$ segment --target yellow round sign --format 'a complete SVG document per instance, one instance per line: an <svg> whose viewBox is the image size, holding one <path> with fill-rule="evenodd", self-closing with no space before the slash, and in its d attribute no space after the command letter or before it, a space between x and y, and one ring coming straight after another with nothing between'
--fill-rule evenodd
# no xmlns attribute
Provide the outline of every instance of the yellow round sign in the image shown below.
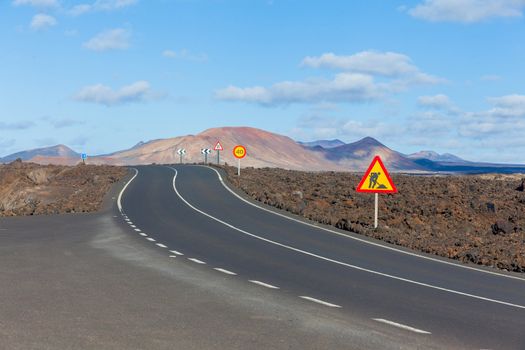
<svg viewBox="0 0 525 350"><path fill-rule="evenodd" d="M233 154L236 158L241 159L245 157L247 152L245 147L241 145L236 145L233 150Z"/></svg>

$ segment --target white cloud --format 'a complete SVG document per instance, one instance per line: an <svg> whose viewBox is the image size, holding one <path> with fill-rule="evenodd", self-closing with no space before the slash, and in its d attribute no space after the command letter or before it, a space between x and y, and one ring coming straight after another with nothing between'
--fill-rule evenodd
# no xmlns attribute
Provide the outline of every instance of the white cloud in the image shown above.
<svg viewBox="0 0 525 350"><path fill-rule="evenodd" d="M131 36L130 32L124 29L118 28L114 29L105 31L98 34L94 37L83 44L84 47L90 50L97 51L120 50L127 49L129 46L130 35Z"/></svg>
<svg viewBox="0 0 525 350"><path fill-rule="evenodd" d="M81 89L74 97L75 100L84 102L100 104L110 106L133 102L142 102L147 100L152 94L149 82L145 81L138 81L130 85L124 86L117 90L115 90L110 87L100 84L88 86Z"/></svg>
<svg viewBox="0 0 525 350"><path fill-rule="evenodd" d="M104 11L112 11L117 10L136 4L139 0L98 0L92 3L84 3L76 5L68 11L70 14L75 16L80 15L91 12Z"/></svg>
<svg viewBox="0 0 525 350"><path fill-rule="evenodd" d="M56 25L57 24L57 20L52 16L45 14L39 13L41 14L36 14L32 19L31 24L30 22L30 27L35 30L42 30Z"/></svg>
<svg viewBox="0 0 525 350"><path fill-rule="evenodd" d="M119 9L133 5L137 3L137 0L97 0L94 4L93 6L97 9L104 10L114 10Z"/></svg>
<svg viewBox="0 0 525 350"><path fill-rule="evenodd" d="M412 64L408 56L395 53L380 53L369 51L364 51L351 56L338 56L330 53L317 57L307 57L302 61L302 65L316 68L327 67L344 71L335 75L332 79L318 78L301 81L288 81L277 83L268 88L259 86L243 88L231 86L217 91L215 96L219 99L229 101L239 101L269 105L274 105L294 103L359 102L381 99L389 94L401 92L415 85L440 83L444 80L422 72Z"/></svg>
<svg viewBox="0 0 525 350"><path fill-rule="evenodd" d="M525 0L427 0L408 10L409 15L417 18L433 22L439 22L443 21L469 23L477 22L492 18L501 17L522 17L525 4Z"/></svg>
<svg viewBox="0 0 525 350"><path fill-rule="evenodd" d="M339 73L332 80L320 79L312 79L296 82L292 81L288 81L277 83L268 88L256 86L256 87L241 88L232 86L216 91L216 98L227 101L241 101L268 105L298 103L348 102L359 102L381 98L382 93L380 84L375 83L373 77L364 74L344 73Z"/></svg>
<svg viewBox="0 0 525 350"><path fill-rule="evenodd" d="M13 0L12 4L15 6L19 6L26 5L36 7L56 7L60 6L58 0Z"/></svg>
<svg viewBox="0 0 525 350"><path fill-rule="evenodd" d="M186 49L183 49L179 51L167 50L163 51L163 56L168 58L185 60L189 61L198 62L204 62L208 59L207 55L203 54L195 54Z"/></svg>
<svg viewBox="0 0 525 350"><path fill-rule="evenodd" d="M418 104L421 106L430 108L441 109L448 109L453 106L448 96L441 94L437 94L439 95L427 96L420 96L418 99Z"/></svg>
<svg viewBox="0 0 525 350"><path fill-rule="evenodd" d="M75 6L69 10L69 13L74 16L76 16L90 12L93 8L92 5L88 4L80 4Z"/></svg>
<svg viewBox="0 0 525 350"><path fill-rule="evenodd" d="M512 94L514 95L505 95L507 96L489 98L488 101L496 107L490 110L490 114L496 115L503 118L509 117L511 118L516 117L520 118L525 116L525 95Z"/></svg>
<svg viewBox="0 0 525 350"><path fill-rule="evenodd" d="M393 52L386 52L365 51L347 56L339 56L332 53L326 53L318 57L305 57L301 65L316 68L328 68L359 73L387 76L398 76L415 73L419 71L417 67L413 65L410 58L405 55Z"/></svg>

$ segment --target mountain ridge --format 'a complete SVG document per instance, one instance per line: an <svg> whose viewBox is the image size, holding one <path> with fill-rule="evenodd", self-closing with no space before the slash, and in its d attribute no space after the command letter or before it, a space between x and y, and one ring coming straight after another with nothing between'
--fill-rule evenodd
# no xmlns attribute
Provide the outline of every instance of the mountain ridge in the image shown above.
<svg viewBox="0 0 525 350"><path fill-rule="evenodd" d="M317 171L353 171L360 172L365 171L374 155L380 155L388 169L393 172L438 172L463 171L477 167L484 169L501 169L506 166L500 164L478 163L469 162L450 154L439 154L433 151L422 151L406 155L390 148L372 137L366 137L351 143L345 143L339 139L311 141L307 143L296 141L286 136L251 127L230 127L209 128L196 135L187 135L139 142L130 148L107 154L90 156L86 162L93 164L128 165L179 163L178 149L184 148L187 152L184 158L184 163L200 163L205 160L200 151L204 148L212 148L219 139L226 150L220 153L221 164L236 164L237 162L231 151L236 144L244 144L248 150L248 156L241 161L243 167L275 167L294 170ZM25 161L46 164L74 165L80 162L80 154L65 145L58 145L13 153L0 159L0 163L7 163L19 158ZM208 162L216 162L217 153L213 151L208 157ZM519 164L512 169L522 169Z"/></svg>

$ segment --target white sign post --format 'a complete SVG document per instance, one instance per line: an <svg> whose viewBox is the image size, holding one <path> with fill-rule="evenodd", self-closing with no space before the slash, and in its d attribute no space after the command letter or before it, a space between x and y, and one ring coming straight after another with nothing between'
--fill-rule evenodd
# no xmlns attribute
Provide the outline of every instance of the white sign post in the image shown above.
<svg viewBox="0 0 525 350"><path fill-rule="evenodd" d="M234 157L238 159L238 174L236 175L240 176L241 164L241 159L245 157L247 153L247 151L245 147L241 145L238 145L234 147L233 152Z"/></svg>

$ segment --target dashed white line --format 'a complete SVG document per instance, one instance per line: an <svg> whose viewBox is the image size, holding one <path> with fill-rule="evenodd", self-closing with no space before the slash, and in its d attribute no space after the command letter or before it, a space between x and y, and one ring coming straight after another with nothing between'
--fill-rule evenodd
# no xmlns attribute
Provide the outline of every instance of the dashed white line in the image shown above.
<svg viewBox="0 0 525 350"><path fill-rule="evenodd" d="M174 255L171 255L168 257L172 258L176 258L178 256Z"/></svg>
<svg viewBox="0 0 525 350"><path fill-rule="evenodd" d="M375 246L400 253L452 266L459 268L472 270L483 273L494 275L501 277L525 281L525 278L516 276L508 275L493 271L481 269L466 265L427 256L413 252L407 251L381 243L374 242L361 238L341 233L325 227L319 226L316 224L304 221L269 209L249 201L238 194L229 187L224 181L218 170L208 166L202 166L215 172L217 175L223 187L240 200L250 205L259 209L286 219L292 221L337 235L343 237L361 242L366 244ZM171 169L175 170L177 169L171 168Z"/></svg>
<svg viewBox="0 0 525 350"><path fill-rule="evenodd" d="M225 274L232 275L237 275L236 273L225 269L219 268L214 268L214 270L221 272Z"/></svg>
<svg viewBox="0 0 525 350"><path fill-rule="evenodd" d="M195 258L189 258L187 259L198 264L206 264L205 262Z"/></svg>
<svg viewBox="0 0 525 350"><path fill-rule="evenodd" d="M156 244L156 245L162 248L167 248L167 246L163 244L159 243Z"/></svg>
<svg viewBox="0 0 525 350"><path fill-rule="evenodd" d="M147 237L147 234L142 232L141 232L138 234L144 237Z"/></svg>
<svg viewBox="0 0 525 350"><path fill-rule="evenodd" d="M141 229L135 228L134 231L139 232L141 232Z"/></svg>
<svg viewBox="0 0 525 350"><path fill-rule="evenodd" d="M156 240L150 237L146 238L146 239L152 242L155 242Z"/></svg>
<svg viewBox="0 0 525 350"><path fill-rule="evenodd" d="M136 228L136 226L130 223L130 227L132 228Z"/></svg>
<svg viewBox="0 0 525 350"><path fill-rule="evenodd" d="M387 320L385 319L375 318L372 320L382 323L386 324L402 329L420 334L431 334L431 332L426 331L402 324Z"/></svg>
<svg viewBox="0 0 525 350"><path fill-rule="evenodd" d="M427 283L417 281L406 278L377 271L351 264L343 262L294 247L259 236L237 227L213 216L197 208L187 201L179 192L176 186L176 180L178 172L175 168L171 168L175 173L172 183L173 188L178 197L189 207L209 218L246 235L268 243L322 260L357 270L384 277L412 284L437 290L467 297L499 304L521 309L525 309L525 305L516 304L500 300L485 297L459 291L438 286Z"/></svg>
<svg viewBox="0 0 525 350"><path fill-rule="evenodd" d="M175 250L170 250L170 252L176 255L183 256L181 255L185 255L184 254Z"/></svg>
<svg viewBox="0 0 525 350"><path fill-rule="evenodd" d="M300 298L316 303L326 306L334 308L341 308L341 306L324 301L314 298L306 296L299 296Z"/></svg>
<svg viewBox="0 0 525 350"><path fill-rule="evenodd" d="M265 283L260 281L254 280L249 280L249 282L262 286L267 288L274 289L280 289L279 287Z"/></svg>

